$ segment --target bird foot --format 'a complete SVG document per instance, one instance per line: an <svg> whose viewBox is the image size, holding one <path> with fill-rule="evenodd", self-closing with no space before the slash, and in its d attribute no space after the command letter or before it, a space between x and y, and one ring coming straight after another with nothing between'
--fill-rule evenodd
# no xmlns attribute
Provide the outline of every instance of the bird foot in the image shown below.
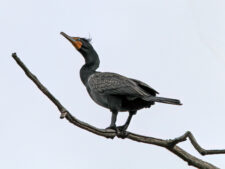
<svg viewBox="0 0 225 169"><path fill-rule="evenodd" d="M118 137L123 139L127 137L128 135L127 130L126 132L127 126L125 125L121 126L118 126L116 129L117 135Z"/></svg>

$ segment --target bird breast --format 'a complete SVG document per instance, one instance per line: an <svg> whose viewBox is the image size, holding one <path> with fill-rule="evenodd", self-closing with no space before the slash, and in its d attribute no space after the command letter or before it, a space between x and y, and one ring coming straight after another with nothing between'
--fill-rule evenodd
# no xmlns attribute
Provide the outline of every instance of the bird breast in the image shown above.
<svg viewBox="0 0 225 169"><path fill-rule="evenodd" d="M87 88L87 90L90 96L94 102L101 106L106 107L104 108L109 108L108 104L108 100L106 95L101 94L92 90L89 89L91 88Z"/></svg>

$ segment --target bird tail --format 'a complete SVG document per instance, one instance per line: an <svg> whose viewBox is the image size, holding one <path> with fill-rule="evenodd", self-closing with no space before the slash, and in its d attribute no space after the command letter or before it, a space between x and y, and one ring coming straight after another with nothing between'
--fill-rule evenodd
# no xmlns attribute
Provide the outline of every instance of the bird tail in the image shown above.
<svg viewBox="0 0 225 169"><path fill-rule="evenodd" d="M182 105L182 102L181 104L180 100L168 98L158 97L152 97L154 96L150 97L143 98L144 100L149 101L157 102L169 104L178 105Z"/></svg>

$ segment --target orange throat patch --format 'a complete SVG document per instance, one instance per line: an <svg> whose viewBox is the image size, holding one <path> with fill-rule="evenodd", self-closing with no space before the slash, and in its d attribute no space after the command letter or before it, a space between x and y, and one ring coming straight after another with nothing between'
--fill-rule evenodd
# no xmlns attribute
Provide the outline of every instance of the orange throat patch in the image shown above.
<svg viewBox="0 0 225 169"><path fill-rule="evenodd" d="M73 44L78 51L82 46L82 42L80 41L77 41L73 42Z"/></svg>

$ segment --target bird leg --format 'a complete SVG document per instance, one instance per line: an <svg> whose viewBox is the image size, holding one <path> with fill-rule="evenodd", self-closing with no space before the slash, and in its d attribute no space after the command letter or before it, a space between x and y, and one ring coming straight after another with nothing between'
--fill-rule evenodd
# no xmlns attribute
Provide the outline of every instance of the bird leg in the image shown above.
<svg viewBox="0 0 225 169"><path fill-rule="evenodd" d="M125 132L127 129L133 116L134 115L135 115L137 111L129 111L129 115L124 125L120 126L117 127L117 128L121 133L125 133Z"/></svg>
<svg viewBox="0 0 225 169"><path fill-rule="evenodd" d="M112 110L111 109L112 114L111 118L111 122L110 126L105 129L112 129L116 130L116 123L118 111Z"/></svg>

